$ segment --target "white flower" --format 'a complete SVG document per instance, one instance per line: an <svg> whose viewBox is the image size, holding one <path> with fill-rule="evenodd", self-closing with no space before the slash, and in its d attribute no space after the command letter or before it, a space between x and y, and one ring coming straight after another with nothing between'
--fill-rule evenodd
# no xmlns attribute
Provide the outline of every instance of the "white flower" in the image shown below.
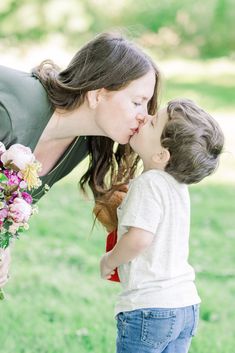
<svg viewBox="0 0 235 353"><path fill-rule="evenodd" d="M20 144L13 144L7 151L3 152L1 156L1 160L5 166L8 162L13 164L21 170L24 170L27 166L32 164L35 160L35 158L30 148L22 145Z"/></svg>
<svg viewBox="0 0 235 353"><path fill-rule="evenodd" d="M19 225L16 223L10 225L8 230L11 234L16 235L14 234L18 231Z"/></svg>
<svg viewBox="0 0 235 353"><path fill-rule="evenodd" d="M17 199L16 197L11 205L10 203L9 210L9 217L11 217L12 218L14 222L19 223L29 222L28 221L32 213L32 207L24 200L17 197Z"/></svg>

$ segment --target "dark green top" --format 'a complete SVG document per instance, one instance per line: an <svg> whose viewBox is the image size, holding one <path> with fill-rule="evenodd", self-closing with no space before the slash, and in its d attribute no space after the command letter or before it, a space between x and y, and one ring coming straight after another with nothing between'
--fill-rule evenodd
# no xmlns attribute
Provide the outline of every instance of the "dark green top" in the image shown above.
<svg viewBox="0 0 235 353"><path fill-rule="evenodd" d="M0 140L7 148L13 144L19 143L31 148L33 152L38 141L54 111L45 90L39 80L32 74L11 69L0 65ZM88 142L86 137L77 137L70 145L50 172L46 175L40 178L42 181L42 186L31 193L36 202L44 195L45 191L44 187L46 183L50 187L57 181L65 176L80 162L88 155Z"/></svg>

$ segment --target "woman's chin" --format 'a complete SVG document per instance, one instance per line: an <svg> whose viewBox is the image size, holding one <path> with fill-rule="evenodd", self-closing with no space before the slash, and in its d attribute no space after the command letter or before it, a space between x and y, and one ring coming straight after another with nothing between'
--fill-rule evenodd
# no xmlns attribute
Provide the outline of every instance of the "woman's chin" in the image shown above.
<svg viewBox="0 0 235 353"><path fill-rule="evenodd" d="M129 145L132 137L133 136L128 135L130 136L128 136L124 138L120 138L118 142L120 144L124 145L129 143Z"/></svg>
<svg viewBox="0 0 235 353"><path fill-rule="evenodd" d="M119 139L119 141L116 141L121 145L125 145L129 143L129 138L124 138L126 139Z"/></svg>
<svg viewBox="0 0 235 353"><path fill-rule="evenodd" d="M128 144L129 143L133 149L132 144L134 142L133 139L134 135L129 136L131 135L127 136L126 138L123 137L122 139L121 137L115 140L116 142L122 145Z"/></svg>

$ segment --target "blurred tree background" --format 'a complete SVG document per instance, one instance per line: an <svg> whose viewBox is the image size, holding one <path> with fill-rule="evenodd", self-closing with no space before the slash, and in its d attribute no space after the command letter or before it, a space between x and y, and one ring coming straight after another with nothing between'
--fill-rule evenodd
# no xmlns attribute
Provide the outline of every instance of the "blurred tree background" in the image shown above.
<svg viewBox="0 0 235 353"><path fill-rule="evenodd" d="M55 0L0 0L0 37L2 44L11 45L26 43L45 41L54 35L62 37L65 44L76 48L87 39L99 32L111 27L127 27L133 37L137 37L140 42L144 42L145 47L158 50L158 55L193 57L208 58L226 56L235 57L235 34L234 25L235 11L234 0L209 0L205 1L171 0L158 1L153 0Z"/></svg>

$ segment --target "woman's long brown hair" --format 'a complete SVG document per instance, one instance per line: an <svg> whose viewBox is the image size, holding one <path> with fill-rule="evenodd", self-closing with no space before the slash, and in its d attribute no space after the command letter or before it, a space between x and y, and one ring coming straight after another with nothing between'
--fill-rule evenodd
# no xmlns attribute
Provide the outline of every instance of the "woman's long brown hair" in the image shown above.
<svg viewBox="0 0 235 353"><path fill-rule="evenodd" d="M155 70L156 81L154 93L148 105L149 114L154 114L157 108L157 104L159 81L159 72L156 66L153 62L144 52L131 42L124 38L120 34L102 33L82 47L76 54L66 69L62 71L52 62L48 60L43 62L37 67L33 69L33 74L38 77L45 89L54 108L65 110L72 110L80 106L83 102L88 91L103 88L112 91L119 90L127 86L130 82L143 76L151 70ZM111 189L113 185L120 183L126 183L134 176L139 158L132 150L129 145L119 145L115 148L115 144L109 137L88 136L89 156L90 160L88 169L82 177L79 184L84 192L87 183L96 198L104 194Z"/></svg>

